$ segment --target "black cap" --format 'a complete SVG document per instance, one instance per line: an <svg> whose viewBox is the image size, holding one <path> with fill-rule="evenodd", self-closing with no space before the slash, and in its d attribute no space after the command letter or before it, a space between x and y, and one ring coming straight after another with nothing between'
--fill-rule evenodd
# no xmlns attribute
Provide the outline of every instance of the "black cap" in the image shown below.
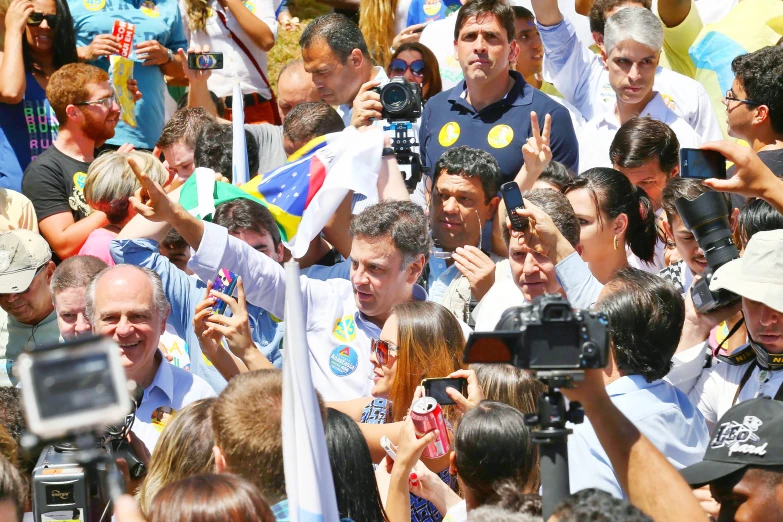
<svg viewBox="0 0 783 522"><path fill-rule="evenodd" d="M749 466L776 466L783 465L783 402L771 400L768 396L739 403L727 411L719 421L713 432L713 436L702 461L681 470L681 474L692 487L700 487Z"/></svg>

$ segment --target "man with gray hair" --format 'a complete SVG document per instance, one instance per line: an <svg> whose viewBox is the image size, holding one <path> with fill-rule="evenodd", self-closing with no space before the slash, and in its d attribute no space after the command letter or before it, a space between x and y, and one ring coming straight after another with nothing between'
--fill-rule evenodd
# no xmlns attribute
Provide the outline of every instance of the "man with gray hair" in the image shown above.
<svg viewBox="0 0 783 522"><path fill-rule="evenodd" d="M653 86L663 43L663 27L659 19L650 11L641 7L626 7L606 20L602 58L608 71L610 85L616 96L616 101L611 110L595 116L583 127L580 142L580 154L579 173L594 167L612 167L609 150L614 137L620 127L635 116L647 117L664 122L673 129L682 148L698 148L702 140L689 124L668 107L663 97Z"/></svg>
<svg viewBox="0 0 783 522"><path fill-rule="evenodd" d="M133 429L134 433L152 452L161 433L171 416L188 404L197 400L215 396L215 392L206 381L169 363L158 350L160 336L164 332L170 308L165 296L159 276L151 270L130 265L118 265L104 270L94 277L89 286L85 298L86 311L93 333L110 337L119 345L122 361L127 378L134 381L144 391L137 409Z"/></svg>

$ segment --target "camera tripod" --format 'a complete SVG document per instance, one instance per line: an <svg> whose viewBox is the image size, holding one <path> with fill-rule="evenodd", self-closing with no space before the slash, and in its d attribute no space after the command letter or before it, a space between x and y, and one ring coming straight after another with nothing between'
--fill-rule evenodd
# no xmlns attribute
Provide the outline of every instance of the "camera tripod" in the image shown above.
<svg viewBox="0 0 783 522"><path fill-rule="evenodd" d="M547 385L547 390L540 395L536 414L526 415L525 422L529 427L536 427L532 431L532 439L540 448L540 473L542 485L543 519L547 520L560 500L570 494L567 442L568 436L574 431L566 427L566 422L579 425L584 419L584 411L578 402L571 402L567 409L564 397L558 389L571 387L572 382L582 380L583 372L572 372L553 371L549 372L538 372L537 378Z"/></svg>

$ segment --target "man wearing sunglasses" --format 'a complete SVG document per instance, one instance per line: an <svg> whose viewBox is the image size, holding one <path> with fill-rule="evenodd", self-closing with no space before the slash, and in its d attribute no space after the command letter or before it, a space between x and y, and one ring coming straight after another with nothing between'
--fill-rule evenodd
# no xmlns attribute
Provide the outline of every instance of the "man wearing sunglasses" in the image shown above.
<svg viewBox="0 0 783 522"><path fill-rule="evenodd" d="M47 89L47 96L60 124L58 136L52 146L34 160L26 169L22 183L22 191L34 204L41 234L52 247L55 261L69 257L77 253L90 233L108 223L104 213L92 210L87 204L82 193L87 171L95 156L95 149L112 137L120 115L120 107L107 73L91 65L76 63L66 65L51 76Z"/></svg>
<svg viewBox="0 0 783 522"><path fill-rule="evenodd" d="M772 171L779 175L783 172L783 84L779 81L783 74L783 47L766 47L757 51L736 57L732 63L732 69L735 75L732 86L724 96L723 102L726 108L728 135L746 141ZM735 169L732 165L728 175L733 175Z"/></svg>
<svg viewBox="0 0 783 522"><path fill-rule="evenodd" d="M18 229L0 235L0 386L16 385L16 380L12 378L11 369L16 359L23 349L34 346L59 342L60 336L49 284L56 265L51 260L52 254L48 244L40 235L25 229Z"/></svg>

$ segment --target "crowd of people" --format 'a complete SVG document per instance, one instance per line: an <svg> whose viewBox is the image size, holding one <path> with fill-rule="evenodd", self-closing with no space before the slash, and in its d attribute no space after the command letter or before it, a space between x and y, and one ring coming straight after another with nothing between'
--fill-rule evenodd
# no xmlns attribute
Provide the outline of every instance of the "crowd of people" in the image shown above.
<svg viewBox="0 0 783 522"><path fill-rule="evenodd" d="M0 5L5 28L0 62L0 519L32 520L31 482L37 458L21 445L27 426L16 360L40 347L105 335L116 343L126 376L139 390L129 442L145 471L134 477L122 461L127 494L113 504L118 522L288 521L290 492L283 455L283 366L286 355L286 262L293 259L291 217L254 187L340 133L385 134L381 157L352 173L378 180L366 194L348 190L299 258L305 338L340 519L362 521L608 521L783 521L783 333L783 19L781 0L324 0L334 11L300 26L295 1L277 0L12 0ZM551 502L554 488L529 415L542 416L540 398L554 382L512 364L466 364L465 347L473 333L522 328L519 310L552 295L565 297L572 308L598 312L608 331L606 367L576 371L559 389L570 404L580 403L587 418L568 425L567 457L570 494ZM424 172L420 180L407 180L379 88L400 80L420 87L422 110L407 121ZM423 452L437 434L417 432L409 414L426 378L464 378L464 389L447 388L443 414L449 451L434 459ZM282 66L274 83L267 67L280 30L301 31L299 55ZM700 149L719 158L714 176L694 176L684 150ZM189 55L219 52L222 69L191 69ZM205 178L215 186L207 213L191 201ZM245 140L247 183L238 182L235 140ZM533 348L561 343L565 337L539 328ZM507 209L503 185L521 190L523 206ZM282 186L278 197L300 198L301 185ZM235 280L233 293L220 284L225 273Z"/></svg>

